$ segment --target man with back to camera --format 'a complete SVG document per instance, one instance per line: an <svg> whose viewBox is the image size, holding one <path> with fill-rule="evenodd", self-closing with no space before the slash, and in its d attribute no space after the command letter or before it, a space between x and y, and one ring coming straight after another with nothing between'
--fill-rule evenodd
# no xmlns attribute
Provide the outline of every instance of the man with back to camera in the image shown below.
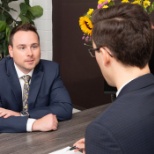
<svg viewBox="0 0 154 154"><path fill-rule="evenodd" d="M92 16L92 20L94 27L92 31L92 37L93 49L90 50L95 53L96 60L105 79L109 85L117 87L116 100L111 104L109 108L93 121L86 129L85 138L78 141L73 145L79 149L83 149L84 153L89 154L154 154L154 77L150 72L148 63L152 53L152 31L148 14L143 9L140 5L126 3L128 4L122 4L110 7L106 9L97 9Z"/></svg>
<svg viewBox="0 0 154 154"><path fill-rule="evenodd" d="M58 120L69 120L72 116L72 105L69 94L64 86L59 73L59 64L45 60L40 60L40 41L39 36L36 29L33 25L29 24L23 24L13 29L10 35L9 42L9 51L10 57L3 58L0 62L0 126L0 132L18 132L45 131L56 130L58 126ZM24 81L27 76L29 81Z"/></svg>

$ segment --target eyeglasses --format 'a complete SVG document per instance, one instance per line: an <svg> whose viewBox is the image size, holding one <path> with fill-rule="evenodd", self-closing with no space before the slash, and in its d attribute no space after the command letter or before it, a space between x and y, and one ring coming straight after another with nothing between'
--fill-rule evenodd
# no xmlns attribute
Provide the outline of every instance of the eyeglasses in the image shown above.
<svg viewBox="0 0 154 154"><path fill-rule="evenodd" d="M89 48L88 50L91 56L91 57L95 57L95 51L99 51L101 49L99 48Z"/></svg>
<svg viewBox="0 0 154 154"><path fill-rule="evenodd" d="M92 48L88 49L89 53L90 53L91 57L95 57L95 52L100 50L101 47L97 48ZM107 51L107 53L111 56L109 57L114 57L111 53Z"/></svg>
<svg viewBox="0 0 154 154"><path fill-rule="evenodd" d="M93 47L92 46L85 43L83 44L86 46L91 47L91 48L88 49L89 53L90 53L91 57L95 57L95 52L101 50L99 49L104 47L92 48ZM107 51L110 56L113 57L113 55L111 53Z"/></svg>

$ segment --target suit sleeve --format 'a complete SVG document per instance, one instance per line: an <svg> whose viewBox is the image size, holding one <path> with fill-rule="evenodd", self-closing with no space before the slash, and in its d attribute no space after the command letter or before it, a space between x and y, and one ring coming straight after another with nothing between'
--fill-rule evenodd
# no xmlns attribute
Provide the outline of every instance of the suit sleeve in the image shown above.
<svg viewBox="0 0 154 154"><path fill-rule="evenodd" d="M57 117L59 121L71 119L72 115L72 105L71 100L69 94L64 85L61 79L59 72L59 65L56 65L55 69L55 75L52 84L48 89L50 89L49 92L49 105L40 107L34 107L36 108L32 110L28 113L30 113L30 117L33 118L37 119L42 117L50 113L55 114ZM39 99L39 97L37 98ZM37 100L39 101L41 100Z"/></svg>
<svg viewBox="0 0 154 154"><path fill-rule="evenodd" d="M1 118L0 116L0 132L3 133L18 133L27 132L26 129L27 119L29 118L25 117L21 117L13 116L12 117L6 118Z"/></svg>
<svg viewBox="0 0 154 154"><path fill-rule="evenodd" d="M93 153L101 154L122 154L122 150L121 149L116 141L116 140L112 135L110 131L103 126L101 125L97 122L93 122L87 127L86 132L85 139L86 145L86 154L95 154Z"/></svg>

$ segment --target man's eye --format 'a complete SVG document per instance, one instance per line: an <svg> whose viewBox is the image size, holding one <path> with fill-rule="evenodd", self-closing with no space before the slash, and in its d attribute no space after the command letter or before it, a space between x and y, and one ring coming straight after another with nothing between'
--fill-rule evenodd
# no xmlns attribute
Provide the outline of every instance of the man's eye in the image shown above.
<svg viewBox="0 0 154 154"><path fill-rule="evenodd" d="M20 46L19 48L20 50L24 50L26 48L24 46Z"/></svg>
<svg viewBox="0 0 154 154"><path fill-rule="evenodd" d="M32 48L38 48L38 45L33 45Z"/></svg>

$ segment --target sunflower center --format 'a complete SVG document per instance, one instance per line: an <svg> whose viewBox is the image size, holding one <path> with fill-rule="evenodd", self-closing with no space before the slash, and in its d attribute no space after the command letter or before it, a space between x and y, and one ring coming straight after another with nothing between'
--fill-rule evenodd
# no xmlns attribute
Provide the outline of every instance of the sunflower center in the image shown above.
<svg viewBox="0 0 154 154"><path fill-rule="evenodd" d="M89 23L85 21L85 24L88 29L92 30L92 28L90 28Z"/></svg>

